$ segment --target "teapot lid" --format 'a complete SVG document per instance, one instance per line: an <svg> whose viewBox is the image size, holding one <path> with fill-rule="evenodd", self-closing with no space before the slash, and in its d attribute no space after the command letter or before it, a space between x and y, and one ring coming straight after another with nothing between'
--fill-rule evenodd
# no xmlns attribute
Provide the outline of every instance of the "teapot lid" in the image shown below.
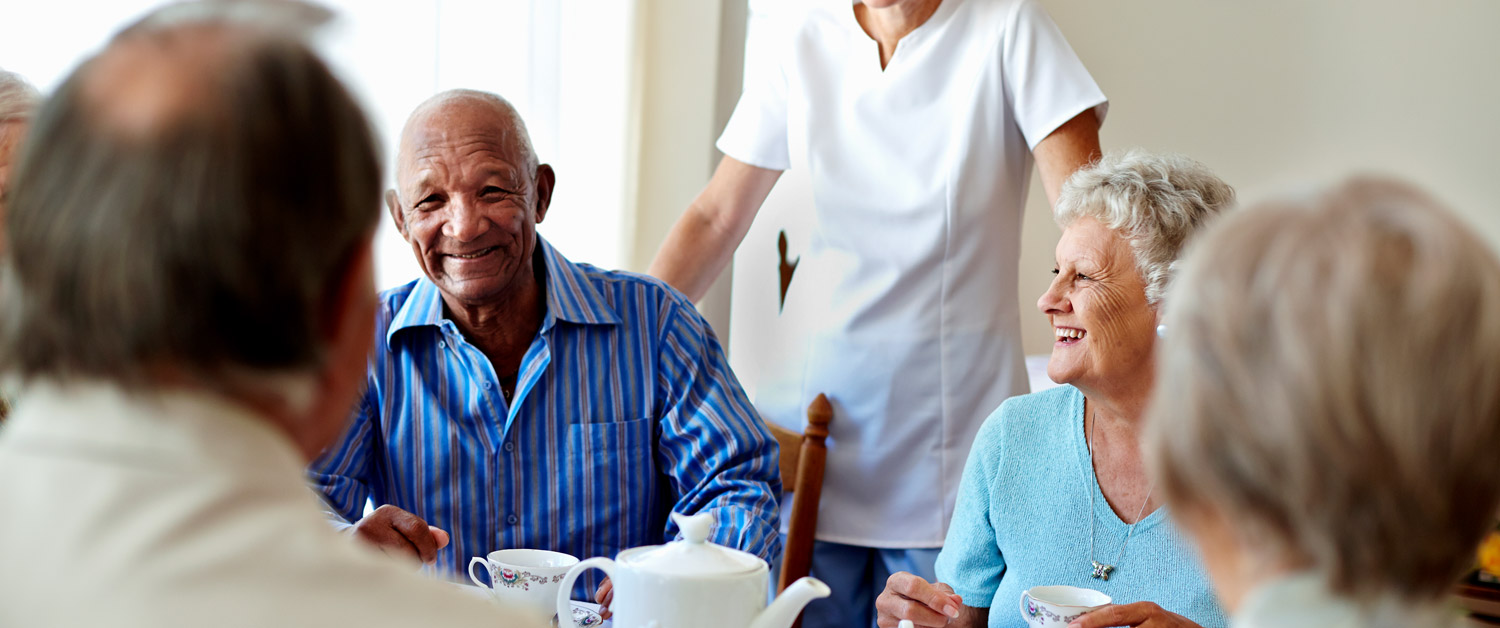
<svg viewBox="0 0 1500 628"><path fill-rule="evenodd" d="M620 561L647 572L677 576L710 576L743 574L752 572L766 564L761 559L751 554L706 541L710 531L715 522L714 514L707 512L690 516L672 512L671 516L678 526L683 536L681 540L654 547L645 548L628 556L622 555Z"/></svg>

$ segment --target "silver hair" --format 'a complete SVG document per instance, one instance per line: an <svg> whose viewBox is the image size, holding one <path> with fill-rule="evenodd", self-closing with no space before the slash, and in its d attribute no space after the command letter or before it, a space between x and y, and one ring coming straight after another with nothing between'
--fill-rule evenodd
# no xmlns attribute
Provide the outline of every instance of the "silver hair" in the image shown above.
<svg viewBox="0 0 1500 628"><path fill-rule="evenodd" d="M1063 229L1081 218L1093 218L1129 242L1138 270L1145 281L1147 303L1154 307L1160 304L1171 276L1172 267L1184 244L1199 227L1232 204L1235 198L1234 189L1200 163L1181 155L1148 153L1140 150L1106 155L1097 162L1074 173L1064 184L1057 202L1056 221Z"/></svg>
<svg viewBox="0 0 1500 628"><path fill-rule="evenodd" d="M1177 515L1224 522L1265 569L1296 568L1319 573L1337 595L1367 602L1384 599L1437 601L1473 559L1473 551L1500 503L1500 259L1470 229L1428 196L1403 183L1366 177L1316 196L1264 204L1227 215L1192 245L1164 314L1169 331L1159 352L1157 384L1144 442L1157 485Z"/></svg>
<svg viewBox="0 0 1500 628"><path fill-rule="evenodd" d="M31 117L32 113L42 100L36 88L19 75L13 72L0 68L0 123L25 120Z"/></svg>

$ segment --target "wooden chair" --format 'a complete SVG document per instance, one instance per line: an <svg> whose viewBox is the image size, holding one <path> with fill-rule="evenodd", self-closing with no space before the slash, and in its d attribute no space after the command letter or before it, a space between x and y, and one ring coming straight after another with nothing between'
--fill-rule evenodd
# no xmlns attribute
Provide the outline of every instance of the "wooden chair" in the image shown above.
<svg viewBox="0 0 1500 628"><path fill-rule="evenodd" d="M791 514L777 589L778 593L800 578L808 575L816 529L827 450L825 441L833 414L831 405L824 394L819 394L807 409L808 424L804 432L798 433L768 422L768 426L780 445L780 466L784 485L791 493ZM800 628L800 617L792 628Z"/></svg>

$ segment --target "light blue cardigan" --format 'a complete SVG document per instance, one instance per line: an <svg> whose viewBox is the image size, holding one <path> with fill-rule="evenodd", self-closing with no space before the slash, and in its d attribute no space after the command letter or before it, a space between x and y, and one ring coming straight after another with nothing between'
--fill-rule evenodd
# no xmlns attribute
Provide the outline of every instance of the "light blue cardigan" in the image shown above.
<svg viewBox="0 0 1500 628"><path fill-rule="evenodd" d="M1076 388L1065 386L1006 400L983 424L970 453L958 494L955 513L936 567L939 580L952 586L969 607L990 607L990 628L1025 627L1018 603L1023 590L1040 585L1070 585L1102 591L1120 604L1147 600L1209 628L1221 628L1228 623L1192 546L1169 522L1165 507L1152 513L1137 524L1123 559L1119 555L1128 527L1109 507L1098 488L1083 431L1084 397ZM1091 578L1089 493L1094 493L1096 559L1118 567L1107 581Z"/></svg>

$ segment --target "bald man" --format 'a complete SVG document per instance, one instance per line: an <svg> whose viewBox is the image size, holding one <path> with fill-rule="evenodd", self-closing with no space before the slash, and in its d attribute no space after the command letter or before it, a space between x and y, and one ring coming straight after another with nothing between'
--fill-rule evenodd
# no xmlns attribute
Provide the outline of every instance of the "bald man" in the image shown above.
<svg viewBox="0 0 1500 628"><path fill-rule="evenodd" d="M349 430L310 467L313 480L360 537L391 553L414 555L444 573L463 573L471 558L504 548L548 549L582 557L613 556L622 549L668 541L678 533L668 513L713 513L719 521L711 540L769 559L779 554L777 448L734 377L710 327L684 297L654 278L571 262L536 232L546 218L556 178L552 167L539 163L522 119L505 99L482 92L454 91L433 96L411 115L401 136L396 189L385 194L390 215L426 276L381 294L366 389ZM595 571L575 593L595 593ZM367 499L379 507L361 519Z"/></svg>
<svg viewBox="0 0 1500 628"><path fill-rule="evenodd" d="M120 628L277 627L546 626L545 618L468 595L334 532L306 488L304 466L340 434L362 382L376 308L371 239L379 219L380 167L367 120L351 96L295 32L301 15L327 13L299 2L175 3L128 29L70 75L36 115L7 204L11 246L4 254L8 280L0 283L0 364L25 378L27 389L0 435L0 627L108 626Z"/></svg>

